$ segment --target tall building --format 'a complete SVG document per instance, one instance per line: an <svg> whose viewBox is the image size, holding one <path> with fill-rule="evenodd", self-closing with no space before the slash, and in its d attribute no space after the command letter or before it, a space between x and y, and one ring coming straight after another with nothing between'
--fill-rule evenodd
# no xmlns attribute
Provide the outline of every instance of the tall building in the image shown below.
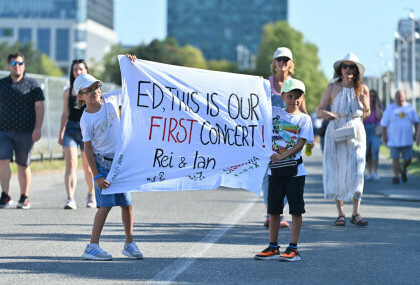
<svg viewBox="0 0 420 285"><path fill-rule="evenodd" d="M394 68L395 80L400 79L402 83L407 82L411 82L412 76L412 59L413 55L412 44L412 19L401 19L398 24L398 30L399 38L396 38L394 44L395 50L395 61ZM415 71L416 81L420 81L420 39L416 39L414 51L415 51ZM415 32L420 33L420 23L415 19Z"/></svg>
<svg viewBox="0 0 420 285"><path fill-rule="evenodd" d="M167 36L176 38L181 45L190 44L201 49L206 59L226 59L235 62L238 58L238 53L246 53L257 54L259 47L262 34L262 29L265 24L269 22L280 21L287 21L287 12L288 4L287 0L203 0L199 1L195 0L167 0Z"/></svg>
<svg viewBox="0 0 420 285"><path fill-rule="evenodd" d="M101 60L104 55L117 40L117 36L113 29L114 5L113 0L0 0L0 42L7 41L11 43L19 41L25 44L32 42L38 50L56 61L61 68L68 68L73 59L92 59Z"/></svg>

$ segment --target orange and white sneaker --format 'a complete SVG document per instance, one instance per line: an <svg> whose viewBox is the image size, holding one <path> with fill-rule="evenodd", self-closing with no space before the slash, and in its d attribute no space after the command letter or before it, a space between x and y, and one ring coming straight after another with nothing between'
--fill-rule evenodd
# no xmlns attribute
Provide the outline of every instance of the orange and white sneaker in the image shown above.
<svg viewBox="0 0 420 285"><path fill-rule="evenodd" d="M280 247L273 247L269 246L258 254L254 256L254 259L259 260L269 260L274 259L278 260L280 255L279 250Z"/></svg>
<svg viewBox="0 0 420 285"><path fill-rule="evenodd" d="M292 262L296 261L301 260L300 255L297 249L296 248L288 247L287 247L284 253L280 255L279 260L280 261Z"/></svg>

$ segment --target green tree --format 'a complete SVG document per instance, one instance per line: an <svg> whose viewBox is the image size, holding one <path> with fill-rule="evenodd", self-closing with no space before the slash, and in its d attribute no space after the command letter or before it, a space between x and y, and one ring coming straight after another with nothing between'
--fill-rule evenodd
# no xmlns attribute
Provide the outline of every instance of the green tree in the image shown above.
<svg viewBox="0 0 420 285"><path fill-rule="evenodd" d="M212 60L208 61L208 69L217 71L230 72L235 73L239 73L239 71L237 67L237 64L238 63L225 60Z"/></svg>
<svg viewBox="0 0 420 285"><path fill-rule="evenodd" d="M39 58L39 63L41 63L34 66L38 67L35 73L43 74L51 76L55 76L59 77L63 76L63 72L61 68L59 68L55 62L50 59L47 55L43 54L41 54Z"/></svg>
<svg viewBox="0 0 420 285"><path fill-rule="evenodd" d="M112 82L121 85L121 77L118 59L117 56L125 54L129 51L123 48L121 44L119 44L112 46L110 51L104 56L103 61L103 67L99 67L96 63L93 63L93 68L91 73L97 78L99 78L105 82Z"/></svg>
<svg viewBox="0 0 420 285"><path fill-rule="evenodd" d="M149 45L140 45L129 49L125 49L120 45L114 46L104 59L104 72L101 77L103 80L113 82L117 84L121 84L121 78L117 55L129 53L137 56L137 58L147 60L163 63L204 69L207 68L207 64L201 50L189 45L182 47L178 44L176 40L172 38L167 38L163 40L153 40Z"/></svg>
<svg viewBox="0 0 420 285"><path fill-rule="evenodd" d="M6 42L0 43L0 54L3 55L0 59L0 65L3 69L7 70L7 55L16 52L20 52L24 55L25 59L25 71L29 73L33 73L46 75L53 76L62 76L63 74L62 70L58 67L55 61L51 60L47 55L43 54L36 50L31 42L29 44L25 45L19 42L15 42L14 44L9 44Z"/></svg>
<svg viewBox="0 0 420 285"><path fill-rule="evenodd" d="M304 81L306 88L306 103L308 112L312 112L318 106L324 90L328 83L327 79L319 67L320 61L317 55L318 50L316 46L309 42L305 41L302 33L294 29L286 22L278 22L266 24L263 29L262 39L256 63L256 73L265 77L271 76L270 66L274 51L279 47L284 46L290 48L292 52L295 65L295 73L292 77Z"/></svg>
<svg viewBox="0 0 420 285"><path fill-rule="evenodd" d="M187 46L182 47L179 56L184 60L183 65L184 66L196 68L205 69L207 68L207 64L201 50L197 48L190 45L185 45Z"/></svg>

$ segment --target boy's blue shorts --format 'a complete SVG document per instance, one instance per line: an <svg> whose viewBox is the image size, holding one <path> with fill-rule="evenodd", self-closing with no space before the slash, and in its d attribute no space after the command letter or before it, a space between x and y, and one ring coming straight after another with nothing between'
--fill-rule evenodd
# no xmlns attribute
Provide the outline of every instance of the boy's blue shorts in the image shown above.
<svg viewBox="0 0 420 285"><path fill-rule="evenodd" d="M126 206L132 205L131 195L129 192L123 193L104 195L102 193L102 189L98 187L95 182L95 193L97 208L102 207ZM106 177L108 174L112 164L112 161L108 160L103 160L101 156L95 154L95 159L97 168L100 174L102 174Z"/></svg>

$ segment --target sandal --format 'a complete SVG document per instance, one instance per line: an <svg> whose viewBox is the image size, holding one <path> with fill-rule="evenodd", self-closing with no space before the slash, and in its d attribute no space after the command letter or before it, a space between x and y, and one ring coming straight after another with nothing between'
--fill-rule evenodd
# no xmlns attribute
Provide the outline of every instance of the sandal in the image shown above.
<svg viewBox="0 0 420 285"><path fill-rule="evenodd" d="M351 223L357 226L366 226L368 225L368 221L362 219L362 217L358 214L354 215L352 215L352 217L350 221L350 223ZM360 217L359 218L359 219L356 218Z"/></svg>
<svg viewBox="0 0 420 285"><path fill-rule="evenodd" d="M345 226L346 222L345 216L340 216L336 219L335 224L335 226Z"/></svg>

